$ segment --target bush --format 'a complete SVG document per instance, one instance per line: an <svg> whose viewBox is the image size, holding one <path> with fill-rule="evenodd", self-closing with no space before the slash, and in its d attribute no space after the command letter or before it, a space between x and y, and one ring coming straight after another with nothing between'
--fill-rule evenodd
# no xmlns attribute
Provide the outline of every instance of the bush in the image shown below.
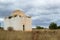
<svg viewBox="0 0 60 40"><path fill-rule="evenodd" d="M0 27L1 30L4 30L4 28L2 27Z"/></svg>
<svg viewBox="0 0 60 40"><path fill-rule="evenodd" d="M60 29L60 26L58 26L57 29Z"/></svg>
<svg viewBox="0 0 60 40"><path fill-rule="evenodd" d="M49 29L57 29L57 24L53 22L49 25Z"/></svg>
<svg viewBox="0 0 60 40"><path fill-rule="evenodd" d="M8 27L8 31L13 31L13 27Z"/></svg>
<svg viewBox="0 0 60 40"><path fill-rule="evenodd" d="M43 27L37 26L36 25L36 29L45 29Z"/></svg>

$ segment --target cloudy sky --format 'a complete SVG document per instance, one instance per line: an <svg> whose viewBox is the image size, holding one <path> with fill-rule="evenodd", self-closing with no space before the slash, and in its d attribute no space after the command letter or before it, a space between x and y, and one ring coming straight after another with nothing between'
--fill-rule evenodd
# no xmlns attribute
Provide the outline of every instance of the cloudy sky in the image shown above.
<svg viewBox="0 0 60 40"><path fill-rule="evenodd" d="M2 22L4 17L10 15L10 13L14 10L19 9L25 12L25 14L32 16L32 22L33 26L40 25L40 26L49 27L47 26L51 23L49 22L56 22L59 26L60 24L60 0L0 0L0 22Z"/></svg>

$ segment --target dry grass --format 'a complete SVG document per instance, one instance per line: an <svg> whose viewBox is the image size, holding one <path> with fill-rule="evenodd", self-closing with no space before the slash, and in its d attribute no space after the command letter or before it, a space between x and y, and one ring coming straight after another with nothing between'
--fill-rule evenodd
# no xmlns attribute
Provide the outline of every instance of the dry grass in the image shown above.
<svg viewBox="0 0 60 40"><path fill-rule="evenodd" d="M0 29L0 40L60 40L60 30L48 30L42 29L44 30L33 30L33 32L26 32L14 31L8 32L10 31L1 31Z"/></svg>
<svg viewBox="0 0 60 40"><path fill-rule="evenodd" d="M33 31L34 40L60 40L60 30L46 30L42 29L44 30L37 30Z"/></svg>
<svg viewBox="0 0 60 40"><path fill-rule="evenodd" d="M10 31L0 31L0 40L32 40L32 32L26 32L14 31L8 32Z"/></svg>

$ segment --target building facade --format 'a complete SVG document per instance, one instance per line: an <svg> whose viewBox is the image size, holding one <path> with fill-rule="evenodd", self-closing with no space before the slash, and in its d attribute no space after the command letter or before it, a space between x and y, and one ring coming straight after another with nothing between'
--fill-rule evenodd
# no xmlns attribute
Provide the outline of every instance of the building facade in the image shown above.
<svg viewBox="0 0 60 40"><path fill-rule="evenodd" d="M12 27L14 29L12 30L21 31L32 31L32 20L30 16L27 16L24 14L25 13L19 10L16 10L12 12L11 16L5 17L4 22L4 29L7 30L8 30L8 27Z"/></svg>

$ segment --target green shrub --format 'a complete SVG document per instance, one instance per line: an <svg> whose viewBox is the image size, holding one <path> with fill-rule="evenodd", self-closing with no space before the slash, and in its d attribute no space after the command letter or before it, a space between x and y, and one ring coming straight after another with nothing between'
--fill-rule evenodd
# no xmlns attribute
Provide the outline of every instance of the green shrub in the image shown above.
<svg viewBox="0 0 60 40"><path fill-rule="evenodd" d="M49 25L49 29L57 29L57 24L53 22Z"/></svg>
<svg viewBox="0 0 60 40"><path fill-rule="evenodd" d="M43 27L37 26L36 25L36 29L45 29Z"/></svg>
<svg viewBox="0 0 60 40"><path fill-rule="evenodd" d="M57 29L60 29L60 26L58 26Z"/></svg>
<svg viewBox="0 0 60 40"><path fill-rule="evenodd" d="M1 30L4 30L4 28L2 27L0 27Z"/></svg>

